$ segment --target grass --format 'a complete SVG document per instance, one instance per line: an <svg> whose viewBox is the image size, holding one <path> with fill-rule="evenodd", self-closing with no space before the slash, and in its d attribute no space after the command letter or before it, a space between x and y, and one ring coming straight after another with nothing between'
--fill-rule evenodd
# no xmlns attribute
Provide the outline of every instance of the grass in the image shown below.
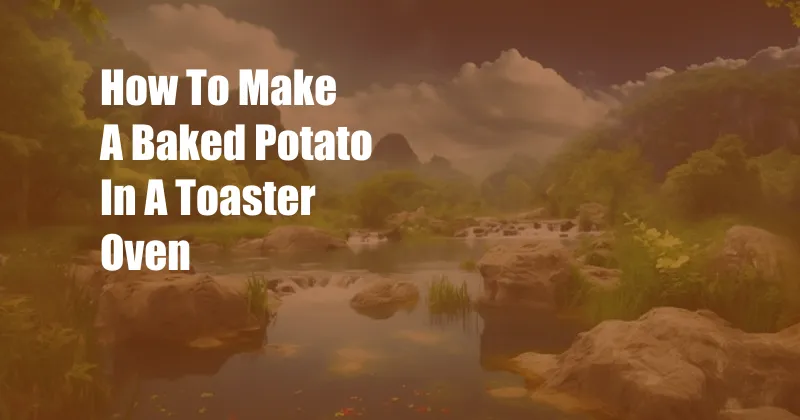
<svg viewBox="0 0 800 420"><path fill-rule="evenodd" d="M432 281L429 286L428 293L428 305L429 309L432 314L453 314L465 312L470 312L472 305L470 295L469 295L466 282L464 282L459 286L454 285L446 276L441 276Z"/></svg>
<svg viewBox="0 0 800 420"><path fill-rule="evenodd" d="M655 307L670 306L692 310L703 309L711 310L737 327L749 332L767 332L776 331L800 320L798 305L800 298L796 287L760 277L752 267L741 267L737 272L721 277L711 268L706 246L696 247L682 241L669 239L665 233L645 227L621 232L618 236L613 251L621 273L619 287L611 290L592 288L588 281L577 273L573 276L577 281L571 305L578 308L590 322L595 323L607 319L633 320ZM706 232L705 238L720 236ZM681 264L674 263L679 260L685 262Z"/></svg>
<svg viewBox="0 0 800 420"><path fill-rule="evenodd" d="M109 388L99 362L98 346L93 327L97 304L68 276L61 257L40 253L11 254L5 265L0 268L0 420L59 420L67 418L79 418L90 420L107 418Z"/></svg>
<svg viewBox="0 0 800 420"><path fill-rule="evenodd" d="M477 263L475 260L471 259L467 259L467 260L462 261L459 266L461 270L469 272L473 272L477 271Z"/></svg>
<svg viewBox="0 0 800 420"><path fill-rule="evenodd" d="M265 277L260 274L252 273L247 280L244 294L248 304L248 311L259 319L264 319L267 317L269 309L269 296L268 283Z"/></svg>

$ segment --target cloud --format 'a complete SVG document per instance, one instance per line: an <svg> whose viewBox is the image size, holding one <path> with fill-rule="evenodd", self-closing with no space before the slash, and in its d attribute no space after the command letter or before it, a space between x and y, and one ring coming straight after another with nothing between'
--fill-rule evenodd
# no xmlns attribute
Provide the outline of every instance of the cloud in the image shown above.
<svg viewBox="0 0 800 420"><path fill-rule="evenodd" d="M462 154L486 153L495 149L524 148L533 153L549 153L571 136L601 120L609 109L609 104L590 97L569 83L555 71L521 55L516 49L503 52L495 61L480 64L466 63L449 81L439 84L396 85L391 87L373 87L350 97L342 97L331 107L290 108L284 111L285 121L289 126L310 125L316 128L343 126L366 129L378 136L391 132L401 132L414 143L415 149L423 155L438 153L452 158Z"/></svg>
<svg viewBox="0 0 800 420"><path fill-rule="evenodd" d="M288 107L282 109L284 124L292 129L310 125L314 130L342 126L370 131L375 139L392 132L400 132L408 138L417 152L423 156L439 153L449 157L479 153L488 156L493 150L508 153L509 148L524 148L530 152L550 152L564 140L601 119L610 106L602 101L588 97L553 70L523 56L516 50L507 50L492 62L464 64L449 81L433 84L396 85L388 87L371 87L350 96L341 96L332 107ZM274 33L266 28L228 18L214 7L160 4L148 7L146 16L111 22L111 31L124 40L129 48L143 56L160 72L181 73L188 67L201 67L226 75L236 74L239 68L269 68L275 71L286 71L292 67L297 54L281 46Z"/></svg>
<svg viewBox="0 0 800 420"><path fill-rule="evenodd" d="M555 71L511 49L501 53L495 60L479 64L466 63L440 82L373 86L347 96L340 96L332 107L286 107L281 109L284 124L293 130L307 125L315 129L329 129L341 126L370 131L375 139L392 132L402 133L410 140L415 151L424 158L437 153L457 162L501 161L517 151L540 156L552 153L569 138L603 120L609 111L627 97L678 72L670 67L662 67L646 74L642 80L625 82L607 89L588 93L570 83ZM274 33L267 28L227 17L214 7L158 4L149 7L145 15L111 22L111 30L161 72L182 73L186 67L201 67L235 79L239 68L268 68L276 72L284 72L296 66L297 53L282 46ZM800 46L791 49L766 48L747 60L718 58L707 63L690 66L684 71L713 67L766 69L800 65ZM397 5L410 6L414 1L396 0ZM322 70L308 68L309 72Z"/></svg>
<svg viewBox="0 0 800 420"><path fill-rule="evenodd" d="M293 68L297 54L281 45L273 32L266 28L246 22L235 20L224 15L216 8L204 5L195 6L187 4L180 6L168 4L158 4L147 7L145 15L113 20L109 23L111 32L125 41L127 47L148 60L158 73L184 75L187 68L205 68L214 73L224 75L233 81L237 80L239 68L268 68L276 72L285 72Z"/></svg>

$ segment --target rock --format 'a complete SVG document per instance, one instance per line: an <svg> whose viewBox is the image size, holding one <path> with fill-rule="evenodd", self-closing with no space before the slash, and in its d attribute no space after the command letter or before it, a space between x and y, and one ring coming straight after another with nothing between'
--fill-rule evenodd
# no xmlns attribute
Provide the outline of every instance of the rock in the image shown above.
<svg viewBox="0 0 800 420"><path fill-rule="evenodd" d="M243 287L237 288L233 281L219 282L207 275L147 273L141 275L138 279L107 284L100 295L97 325L113 342L146 342L167 343L180 346L189 344L199 339L229 337L234 334L259 328L263 320L249 311ZM243 279L238 285L244 285Z"/></svg>
<svg viewBox="0 0 800 420"><path fill-rule="evenodd" d="M591 266L585 266L580 269L585 281L589 283L589 284L602 290L612 290L618 287L622 273L621 270L614 268L610 268Z"/></svg>
<svg viewBox="0 0 800 420"><path fill-rule="evenodd" d="M800 420L800 417L797 416L785 410L773 407L759 407L761 408L743 409L737 409L725 410L720 413L718 420Z"/></svg>
<svg viewBox="0 0 800 420"><path fill-rule="evenodd" d="M582 260L586 265L604 268L617 268L618 263L614 254L611 250L605 249L593 249L581 257Z"/></svg>
<svg viewBox="0 0 800 420"><path fill-rule="evenodd" d="M401 308L413 308L419 300L419 288L413 283L402 281L396 281L388 279L380 279L354 295L350 302L350 307L362 314L378 319L383 319L391 316Z"/></svg>
<svg viewBox="0 0 800 420"><path fill-rule="evenodd" d="M546 307L554 309L560 288L571 281L571 253L561 244L554 241L538 241L532 243L507 245L503 244L490 249L478 262L477 267L483 278L485 294L479 301L480 304L490 304L506 306L524 306L536 308Z"/></svg>
<svg viewBox="0 0 800 420"><path fill-rule="evenodd" d="M402 233L399 228L395 227L395 228L388 229L379 233L380 237L384 238L390 242L399 242L402 238Z"/></svg>
<svg viewBox="0 0 800 420"><path fill-rule="evenodd" d="M781 281L796 276L800 271L800 250L789 240L770 232L756 227L739 225L731 227L727 230L720 248L716 253L716 263L721 275L736 275L740 277L743 272L750 271L762 280L771 281Z"/></svg>
<svg viewBox="0 0 800 420"><path fill-rule="evenodd" d="M732 403L744 407L776 406L795 413L800 412L800 399L796 398L800 389L800 325L772 334L750 334L730 327L724 320L707 311L693 312L675 308L656 308L634 321L605 321L587 332L580 334L568 350L557 356L526 354L515 359L516 367L528 377L539 377L542 391L557 393L565 393L579 398L587 406L604 410L616 417L634 420L662 420L713 419Z"/></svg>
<svg viewBox="0 0 800 420"><path fill-rule="evenodd" d="M309 226L280 226L273 229L263 238L247 239L240 240L231 247L231 254L239 256L261 256L271 254L293 255L307 253L325 252L348 249L346 240L333 235L323 230Z"/></svg>
<svg viewBox="0 0 800 420"><path fill-rule="evenodd" d="M608 213L607 207L601 204L591 202L580 205L578 209L578 221L579 231L584 232L604 230L608 227L607 221Z"/></svg>
<svg viewBox="0 0 800 420"><path fill-rule="evenodd" d="M231 248L231 254L238 256L259 256L263 255L264 251L264 238L257 238L253 239L242 239L235 243Z"/></svg>
<svg viewBox="0 0 800 420"><path fill-rule="evenodd" d="M273 229L268 234L263 240L262 249L264 253L295 254L303 253L326 252L347 249L347 244L345 240L320 229L308 226L281 226Z"/></svg>
<svg viewBox="0 0 800 420"><path fill-rule="evenodd" d="M299 291L303 289L297 284L293 281L289 280L283 280L278 282L275 286L274 290L279 296L283 296L297 293Z"/></svg>
<svg viewBox="0 0 800 420"><path fill-rule="evenodd" d="M576 225L572 220L567 220L559 225L559 228L560 232L568 232L572 230Z"/></svg>
<svg viewBox="0 0 800 420"><path fill-rule="evenodd" d="M191 251L192 255L198 255L207 256L218 255L222 253L224 249L222 245L217 244L213 243L191 243Z"/></svg>
<svg viewBox="0 0 800 420"><path fill-rule="evenodd" d="M390 215L386 220L386 225L395 230L404 229L425 229L435 234L439 234L448 236L452 236L457 229L455 226L437 218L427 215L424 207L419 207L416 211L408 212L404 211Z"/></svg>
<svg viewBox="0 0 800 420"><path fill-rule="evenodd" d="M538 208L531 211L519 214L517 217L517 219L524 222L535 221L543 218L548 216L547 209L543 208Z"/></svg>

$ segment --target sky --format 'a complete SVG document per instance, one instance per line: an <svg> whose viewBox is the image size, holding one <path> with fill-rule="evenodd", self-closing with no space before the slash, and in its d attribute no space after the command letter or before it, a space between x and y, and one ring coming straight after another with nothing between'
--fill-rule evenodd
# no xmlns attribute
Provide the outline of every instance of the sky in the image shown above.
<svg viewBox="0 0 800 420"><path fill-rule="evenodd" d="M443 154L449 157L487 156L488 151L550 153L569 138L600 121L622 93L691 66L741 66L754 55L768 61L798 64L800 48L796 48L800 31L791 25L787 11L766 8L761 0L680 0L638 3L632 0L506 0L478 1L460 0L209 0L201 3L166 0L96 0L109 17L109 30L151 63L157 72L180 73L187 67L202 67L234 78L238 68L269 68L278 73L299 67L312 74L328 74L336 77L340 98L333 107L295 107L281 109L287 127L309 125L317 129L345 126L370 130L376 139L390 132L404 133L420 155ZM614 95L596 95L598 89Z"/></svg>

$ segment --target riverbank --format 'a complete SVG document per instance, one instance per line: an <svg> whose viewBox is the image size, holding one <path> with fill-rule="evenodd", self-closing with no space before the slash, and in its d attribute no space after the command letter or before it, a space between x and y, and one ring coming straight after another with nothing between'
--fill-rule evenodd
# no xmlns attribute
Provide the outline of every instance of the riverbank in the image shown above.
<svg viewBox="0 0 800 420"><path fill-rule="evenodd" d="M633 328L656 307L675 307L712 310L734 329L773 332L797 323L796 278L788 276L798 253L791 242L762 229L744 225L731 226L707 242L690 241L630 219L625 226L602 230L584 221L548 219L536 213L511 217L462 219L450 235L434 235L429 227L438 225L420 211L401 214L396 228L407 234L396 237L351 230L350 235L307 226L248 225L255 230L240 230L228 246L192 238L199 264L197 273L104 273L94 251L74 259L77 251L20 259L14 254L5 259L3 282L5 297L24 296L41 311L55 299L40 280L20 289L22 278L55 279L60 285L77 284L84 294L60 291L63 296L85 296L87 302L64 305L44 323L30 327L39 334L57 319L71 320L73 310L84 315L84 321L68 323L91 348L102 342L122 342L131 349L135 341L187 352L215 352L224 360L243 348L260 349L265 332L283 310L278 310L284 296L303 295L330 284L350 285L358 279L366 287L368 277L397 276L398 268L422 289L430 286L417 278L431 264L447 260L451 271L467 274L481 285L467 294L468 312L477 309L483 320L482 348L496 347L506 333L489 333L493 330L537 335L569 316L588 326L590 336L604 330L609 319L621 328ZM532 382L533 390L513 394L540 400L539 404L562 404L572 397L579 408L594 398L593 388L544 388ZM567 348L569 337L560 348L539 348L515 344L505 360L522 353L592 355L597 346ZM453 301L440 306L456 308L435 319L461 319L465 294L456 285L425 294L437 294ZM358 313L379 321L394 318L396 310L350 307ZM98 385L105 380L100 359L92 353L84 359ZM381 255L411 252L422 265L410 265L403 259L387 266ZM93 399L74 404L94 404L99 413L103 392L102 387L86 393ZM57 275L34 271L50 265L49 261L62 261L52 266L70 269ZM62 237L51 235L46 243L42 237L28 237L34 244L57 243ZM606 400L604 410L624 416L625 410ZM302 256L302 264L318 264L316 275L301 267L295 257ZM388 295L376 295L401 310L406 304L394 304L391 285ZM748 396L735 396L742 409L753 408ZM538 333L527 329L543 319L550 319ZM631 363L646 354L627 349ZM318 266L327 261L349 261L343 266ZM639 345L619 338L615 343L624 348ZM693 335L688 346L701 345L702 335ZM487 361L486 367L506 369L497 360ZM42 376L63 375L63 368L53 369ZM770 404L792 411L796 408L778 401ZM775 369L792 369L793 358ZM347 274L354 264L367 270ZM30 351L17 351L23 358L37 353ZM709 407L722 410L717 403L703 402ZM424 235L442 240L423 241ZM468 251L451 252L461 245ZM286 270L282 264L299 268Z"/></svg>

